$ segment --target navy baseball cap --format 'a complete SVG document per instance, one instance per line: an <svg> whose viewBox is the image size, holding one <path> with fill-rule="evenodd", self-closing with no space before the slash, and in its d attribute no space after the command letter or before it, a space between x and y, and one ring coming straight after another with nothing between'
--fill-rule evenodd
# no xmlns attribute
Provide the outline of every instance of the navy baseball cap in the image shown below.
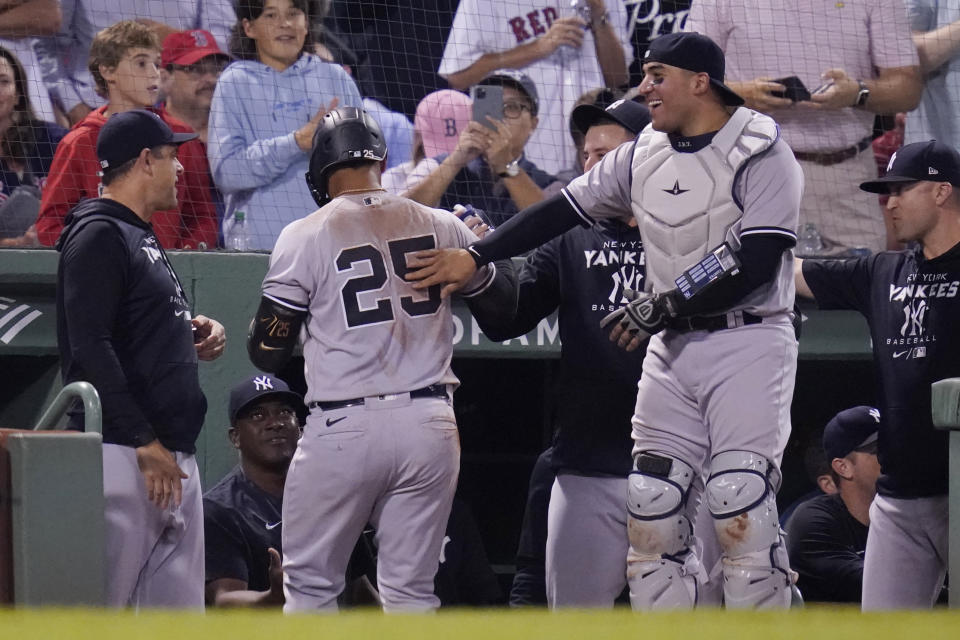
<svg viewBox="0 0 960 640"><path fill-rule="evenodd" d="M713 40L706 36L695 32L683 32L663 35L652 40L643 58L643 64L658 62L697 73L708 73L711 84L727 106L739 106L744 104L744 100L723 83L725 71L725 59L723 51Z"/></svg>
<svg viewBox="0 0 960 640"><path fill-rule="evenodd" d="M513 88L527 95L532 104L533 108L531 115L536 116L539 109L539 99L537 90L534 81L527 75L519 71L511 69L501 69L495 71L477 84L508 86Z"/></svg>
<svg viewBox="0 0 960 640"><path fill-rule="evenodd" d="M825 428L822 441L824 450L829 460L845 457L855 450L861 450L872 453L876 453L876 445L880 420L880 413L878 409L867 406L858 406L840 412L829 421Z"/></svg>
<svg viewBox="0 0 960 640"><path fill-rule="evenodd" d="M255 401L262 399L268 396L275 397L290 402L300 415L303 410L303 401L301 396L295 392L291 391L287 383L281 379L265 374L256 374L235 385L231 390L229 400L229 414L231 425L235 422L238 414L246 407Z"/></svg>
<svg viewBox="0 0 960 640"><path fill-rule="evenodd" d="M96 151L102 173L106 173L137 157L143 149L166 145L178 145L196 138L197 133L174 133L166 123L154 112L142 109L136 109L115 114L108 119L99 132L96 145Z"/></svg>
<svg viewBox="0 0 960 640"><path fill-rule="evenodd" d="M933 140L925 142L919 142L906 145L893 154L884 177L869 181L860 184L860 189L868 192L884 194L889 193L890 185L909 183L920 181L948 182L955 186L960 186L960 155L953 147Z"/></svg>
<svg viewBox="0 0 960 640"><path fill-rule="evenodd" d="M590 127L596 124L612 121L620 125L635 135L644 129L650 122L650 116L648 108L643 104L630 100L621 99L612 103L604 109L594 104L583 104L574 109L571 116L576 127L585 134Z"/></svg>

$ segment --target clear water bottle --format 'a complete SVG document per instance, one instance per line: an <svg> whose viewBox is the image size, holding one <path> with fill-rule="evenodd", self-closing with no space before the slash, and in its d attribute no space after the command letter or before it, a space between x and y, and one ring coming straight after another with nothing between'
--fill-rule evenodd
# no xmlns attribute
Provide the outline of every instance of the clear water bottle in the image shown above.
<svg viewBox="0 0 960 640"><path fill-rule="evenodd" d="M801 257L807 257L820 255L824 248L822 238L815 224L811 223L806 223L798 236L796 254Z"/></svg>
<svg viewBox="0 0 960 640"><path fill-rule="evenodd" d="M574 62L581 54L581 50L568 45L561 45L554 53L554 59L559 65L564 65ZM592 17L590 7L585 0L571 0L570 5L570 15L574 17L581 17L588 25L591 21ZM584 30L588 28L585 25Z"/></svg>
<svg viewBox="0 0 960 640"><path fill-rule="evenodd" d="M237 210L234 214L234 219L232 224L226 233L225 244L227 249L237 251L248 251L251 247L251 242L245 212Z"/></svg>

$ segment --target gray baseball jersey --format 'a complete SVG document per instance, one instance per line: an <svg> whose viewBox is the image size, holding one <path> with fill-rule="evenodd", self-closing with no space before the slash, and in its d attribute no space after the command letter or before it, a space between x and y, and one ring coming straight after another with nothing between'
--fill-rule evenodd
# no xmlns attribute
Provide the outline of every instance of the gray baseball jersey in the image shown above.
<svg viewBox="0 0 960 640"><path fill-rule="evenodd" d="M344 586L344 574L355 542L369 521L377 530L379 591L385 611L426 610L440 606L434 592L434 581L459 470L459 439L450 397L457 380L451 370L453 326L449 300L441 300L437 286L421 294L404 281L408 254L421 249L467 246L477 239L457 217L383 192L371 191L338 197L313 214L288 225L277 240L262 294L280 304L308 313L302 334L310 416L287 475L283 505L283 531L285 611L334 609ZM466 289L466 296L482 291L494 277L493 268L481 270Z"/></svg>
<svg viewBox="0 0 960 640"><path fill-rule="evenodd" d="M263 284L263 295L283 305L308 313L302 337L308 389L306 403L403 392L438 383L456 384L458 380L450 369L454 326L451 320L449 299L441 301L438 286L425 293L414 290L404 279L408 253L436 247L466 247L477 238L457 217L387 193L368 192L340 197L313 214L288 225L281 234L272 253L269 270ZM492 268L481 271L461 295L469 296L481 291L493 276Z"/></svg>
<svg viewBox="0 0 960 640"><path fill-rule="evenodd" d="M739 165L728 166L731 149L736 149L741 128L750 126L749 109L741 108L718 133L712 144L696 153L671 152L666 134L654 131L651 124L640 134L634 144L624 144L605 156L592 170L571 182L562 192L585 219L626 218L631 212L639 223L647 254L648 286L659 292L676 287L672 280L722 242L727 240L736 251L740 245L740 238L752 234L776 234L796 239L797 214L803 183L802 173L787 144L776 142L763 151L762 158L743 158ZM777 278L767 286L762 287L731 308L765 316L786 312L792 309L794 299L793 254L788 251L781 262ZM666 235L662 227L688 229L699 219L708 227L718 227L696 235L695 251L682 251L686 238ZM679 253L687 259L674 265L662 265ZM718 211L731 210L726 218L718 220ZM657 282L658 267L667 274ZM760 115L772 126L773 120ZM657 154L665 158L659 163Z"/></svg>

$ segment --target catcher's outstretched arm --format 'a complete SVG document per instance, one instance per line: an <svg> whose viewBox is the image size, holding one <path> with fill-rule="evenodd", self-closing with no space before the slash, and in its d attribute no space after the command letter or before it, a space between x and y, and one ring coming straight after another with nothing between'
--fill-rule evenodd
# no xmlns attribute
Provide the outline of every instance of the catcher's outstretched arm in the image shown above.
<svg viewBox="0 0 960 640"><path fill-rule="evenodd" d="M247 349L251 361L257 368L267 372L275 373L281 369L291 356L298 339L302 323L307 314L306 310L292 303L264 296L255 316L251 322L248 334Z"/></svg>

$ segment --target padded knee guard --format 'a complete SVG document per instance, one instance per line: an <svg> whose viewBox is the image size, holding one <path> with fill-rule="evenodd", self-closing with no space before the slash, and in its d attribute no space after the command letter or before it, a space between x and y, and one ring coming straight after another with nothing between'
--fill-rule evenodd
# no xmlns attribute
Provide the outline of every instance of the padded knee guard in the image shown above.
<svg viewBox="0 0 960 640"><path fill-rule="evenodd" d="M723 551L724 596L725 606L732 608L752 608L789 607L791 600L791 587L795 579L790 569L779 525L775 494L780 481L779 472L768 459L752 452L732 450L719 453L713 458L706 488L707 503L714 520L719 543Z"/></svg>
<svg viewBox="0 0 960 640"><path fill-rule="evenodd" d="M628 478L628 494L627 498L629 550L627 561L627 572L631 603L634 609L641 610L672 608L691 608L696 602L696 584L699 568L696 554L691 551L692 525L685 512L689 488L694 478L693 469L681 460L641 451L637 458L636 469Z"/></svg>

